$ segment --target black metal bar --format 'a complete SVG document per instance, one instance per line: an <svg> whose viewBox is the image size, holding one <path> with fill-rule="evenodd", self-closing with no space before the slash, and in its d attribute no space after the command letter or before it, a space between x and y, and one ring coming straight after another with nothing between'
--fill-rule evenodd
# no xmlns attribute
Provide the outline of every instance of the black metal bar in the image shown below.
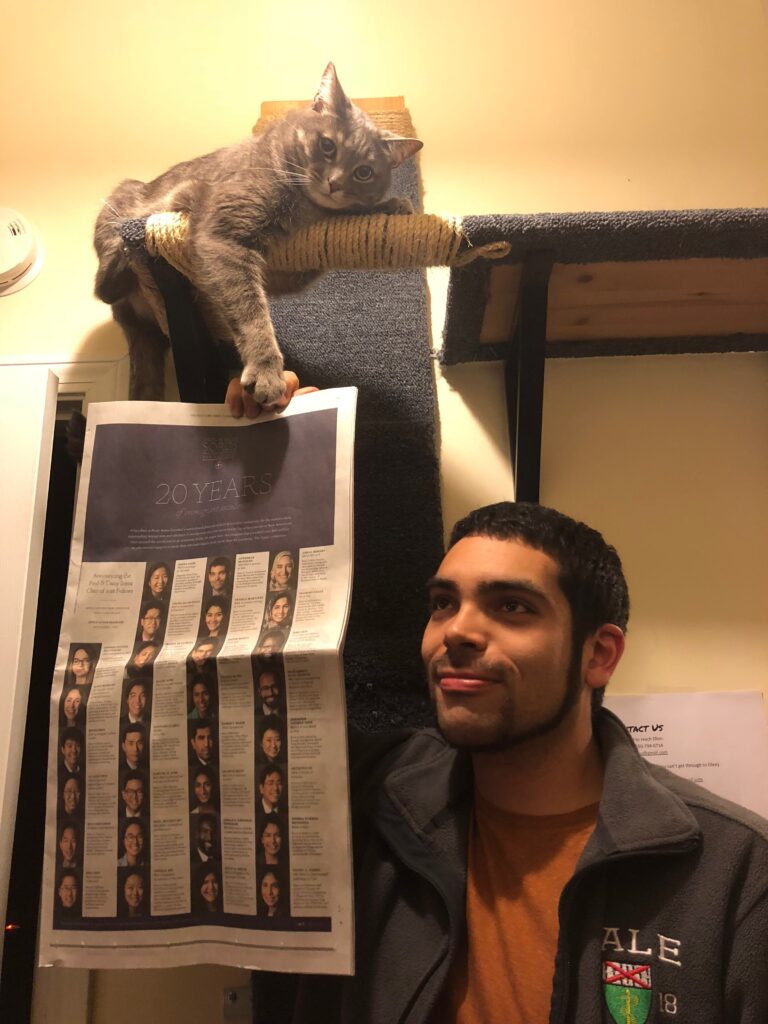
<svg viewBox="0 0 768 1024"><path fill-rule="evenodd" d="M161 292L166 309L169 334L180 397L183 402L206 403L219 403L224 401L228 381L228 377L219 352L219 347L209 333L201 315L194 303L190 284L183 276L164 260L159 259L151 262L150 269Z"/></svg>
<svg viewBox="0 0 768 1024"><path fill-rule="evenodd" d="M510 451L514 475L516 501L539 502L542 421L548 294L549 280L555 256L552 250L530 252L523 261L517 321L512 342L512 353L505 363L505 382Z"/></svg>

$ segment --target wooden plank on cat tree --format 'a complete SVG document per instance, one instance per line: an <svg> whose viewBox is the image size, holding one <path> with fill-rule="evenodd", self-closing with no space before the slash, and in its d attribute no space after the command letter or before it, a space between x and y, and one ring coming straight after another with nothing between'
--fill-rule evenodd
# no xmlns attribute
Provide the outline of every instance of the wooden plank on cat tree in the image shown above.
<svg viewBox="0 0 768 1024"><path fill-rule="evenodd" d="M351 101L366 112L375 111L400 111L405 109L404 97L400 96L388 97L354 99ZM282 115L288 111L306 106L311 102L311 98L301 100L279 100L262 102L259 115L263 118L274 118Z"/></svg>
<svg viewBox="0 0 768 1024"><path fill-rule="evenodd" d="M740 334L763 334L768 332L768 259L692 259L653 261L555 265L550 281L547 338L551 342L722 336ZM480 339L484 343L499 343L511 338L516 319L520 266L502 265L491 268L489 290Z"/></svg>

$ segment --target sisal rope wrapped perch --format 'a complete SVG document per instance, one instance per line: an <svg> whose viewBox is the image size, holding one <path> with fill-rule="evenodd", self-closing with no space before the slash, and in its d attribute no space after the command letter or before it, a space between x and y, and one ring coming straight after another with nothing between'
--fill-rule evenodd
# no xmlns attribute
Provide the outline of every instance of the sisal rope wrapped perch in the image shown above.
<svg viewBox="0 0 768 1024"><path fill-rule="evenodd" d="M438 266L463 266L479 258L500 259L510 252L509 242L499 242L473 248L463 235L461 217L444 217L428 214L376 214L357 216L341 216L326 219L283 239L273 240L267 252L267 266L274 271L304 271L338 269L364 269L389 270ZM152 256L164 258L185 276L190 277L186 251L187 216L180 213L160 213L147 218L145 230L146 251Z"/></svg>

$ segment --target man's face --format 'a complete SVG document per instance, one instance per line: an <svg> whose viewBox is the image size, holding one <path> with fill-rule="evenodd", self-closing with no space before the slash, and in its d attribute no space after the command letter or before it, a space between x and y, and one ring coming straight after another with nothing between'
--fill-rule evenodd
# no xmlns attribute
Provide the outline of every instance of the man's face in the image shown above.
<svg viewBox="0 0 768 1024"><path fill-rule="evenodd" d="M78 895L78 883L76 877L65 875L59 887L58 892L62 907L69 909L75 905Z"/></svg>
<svg viewBox="0 0 768 1024"><path fill-rule="evenodd" d="M264 672L259 677L259 692L262 703L270 709L274 709L278 706L280 694L280 687L273 673L269 672Z"/></svg>
<svg viewBox="0 0 768 1024"><path fill-rule="evenodd" d="M147 639L151 639L156 636L159 630L161 622L161 613L159 609L155 608L148 608L141 620L143 632Z"/></svg>
<svg viewBox="0 0 768 1024"><path fill-rule="evenodd" d="M76 834L74 828L65 828L62 832L59 844L60 851L65 865L72 866L76 853L77 842L76 841Z"/></svg>
<svg viewBox="0 0 768 1024"><path fill-rule="evenodd" d="M129 812L134 815L139 811L143 804L144 794L144 789L142 780L135 778L131 778L126 782L122 792L123 799L126 807Z"/></svg>
<svg viewBox="0 0 768 1024"><path fill-rule="evenodd" d="M197 645L191 656L193 662L200 667L205 663L212 654L214 649L214 645L210 643L202 643Z"/></svg>
<svg viewBox="0 0 768 1024"><path fill-rule="evenodd" d="M503 749L555 729L576 704L582 691L579 665L571 672L571 610L558 582L558 566L549 556L518 541L472 536L460 540L447 554L430 586L430 617L423 638L422 653L441 731L450 743L475 749Z"/></svg>
<svg viewBox="0 0 768 1024"><path fill-rule="evenodd" d="M213 565L209 568L208 575L208 580L212 593L218 595L223 593L226 589L227 577L227 570L225 566L221 565Z"/></svg>
<svg viewBox="0 0 768 1024"><path fill-rule="evenodd" d="M199 716L203 718L207 717L210 705L210 694L206 684L199 682L194 684L192 692L193 703L198 712Z"/></svg>
<svg viewBox="0 0 768 1024"><path fill-rule="evenodd" d="M77 810L80 800L80 786L76 779L68 779L63 788L62 796L65 813L72 814Z"/></svg>
<svg viewBox="0 0 768 1024"><path fill-rule="evenodd" d="M264 753L270 761L275 760L279 755L281 748L281 734L275 729L266 729L261 740L261 745Z"/></svg>
<svg viewBox="0 0 768 1024"><path fill-rule="evenodd" d="M214 848L214 840L215 838L213 825L207 821L203 821L198 828L198 844L200 849L208 856L212 855Z"/></svg>
<svg viewBox="0 0 768 1024"><path fill-rule="evenodd" d="M136 668L141 668L148 664L154 657L157 652L157 647L149 645L137 652L133 660L133 663Z"/></svg>
<svg viewBox="0 0 768 1024"><path fill-rule="evenodd" d="M64 763L68 771L75 771L79 768L81 751L81 745L79 741L72 738L67 738L62 745L62 752Z"/></svg>
<svg viewBox="0 0 768 1024"><path fill-rule="evenodd" d="M129 689L127 697L127 702L129 714L136 720L141 720L146 706L146 690L144 684L140 683L136 683Z"/></svg>
<svg viewBox="0 0 768 1024"><path fill-rule="evenodd" d="M292 557L287 554L282 554L275 559L273 567L273 582L276 589L283 588L287 586L293 574L294 564Z"/></svg>
<svg viewBox="0 0 768 1024"><path fill-rule="evenodd" d="M259 786L261 795L273 808L278 805L282 795L283 787L282 778L280 773L276 771L268 774L263 782Z"/></svg>
<svg viewBox="0 0 768 1024"><path fill-rule="evenodd" d="M137 731L130 731L125 734L122 744L122 748L126 758L130 764L135 765L140 761L144 747L144 739L142 734Z"/></svg>
<svg viewBox="0 0 768 1024"><path fill-rule="evenodd" d="M192 747L194 752L199 759L205 762L209 761L213 752L213 736L212 738L210 727L201 727L195 731L191 740Z"/></svg>

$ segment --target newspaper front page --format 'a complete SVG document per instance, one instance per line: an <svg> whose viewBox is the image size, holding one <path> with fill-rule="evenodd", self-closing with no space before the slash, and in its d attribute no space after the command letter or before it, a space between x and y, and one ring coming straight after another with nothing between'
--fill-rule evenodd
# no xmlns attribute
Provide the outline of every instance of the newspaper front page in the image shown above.
<svg viewBox="0 0 768 1024"><path fill-rule="evenodd" d="M340 654L351 597L353 435L356 391L346 388L295 398L284 413L236 422L221 406L127 402L90 406L66 599L51 702L45 859L41 919L40 964L81 967L174 966L207 962L281 971L352 973L352 881L344 688Z"/></svg>

